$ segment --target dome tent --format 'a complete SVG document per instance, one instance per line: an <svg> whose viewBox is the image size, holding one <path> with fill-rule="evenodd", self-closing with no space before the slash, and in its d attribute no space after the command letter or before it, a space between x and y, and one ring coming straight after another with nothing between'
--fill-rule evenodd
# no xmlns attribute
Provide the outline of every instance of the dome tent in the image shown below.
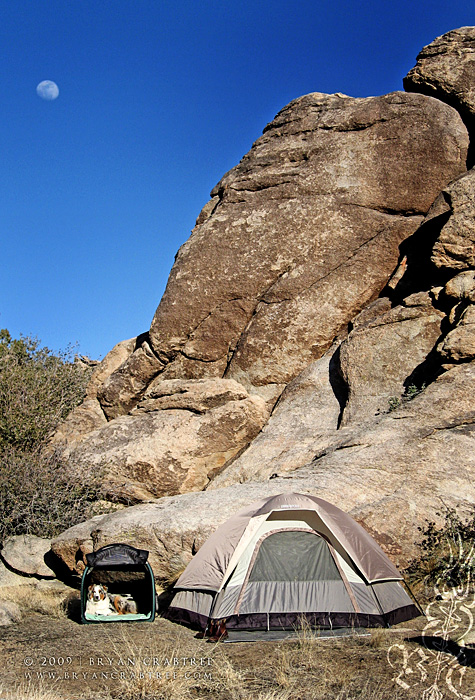
<svg viewBox="0 0 475 700"><path fill-rule="evenodd" d="M403 577L371 536L346 513L322 499L309 495L286 493L258 501L238 512L218 528L203 545L175 584L173 598L165 614L168 619L206 631L217 620L225 620L227 629L290 629L301 623L303 617L313 626L328 628L352 626L365 627L389 625L417 617L420 612L402 586Z"/></svg>

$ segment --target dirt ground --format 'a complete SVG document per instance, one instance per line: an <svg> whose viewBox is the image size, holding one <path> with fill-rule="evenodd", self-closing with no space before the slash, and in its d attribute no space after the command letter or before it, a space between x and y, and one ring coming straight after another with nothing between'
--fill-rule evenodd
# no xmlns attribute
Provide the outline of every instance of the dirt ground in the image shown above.
<svg viewBox="0 0 475 700"><path fill-rule="evenodd" d="M296 639L274 642L211 644L195 638L195 632L158 617L153 623L108 623L81 625L75 615L56 617L34 613L18 623L0 629L0 655L4 662L0 674L0 698L43 700L99 700L149 698L156 700L181 700L186 698L284 700L335 700L394 698L441 700L445 698L475 698L475 651L463 649L453 642L445 642L424 616L389 630L373 630L367 637L350 636L338 639L321 639L308 629L300 631Z"/></svg>

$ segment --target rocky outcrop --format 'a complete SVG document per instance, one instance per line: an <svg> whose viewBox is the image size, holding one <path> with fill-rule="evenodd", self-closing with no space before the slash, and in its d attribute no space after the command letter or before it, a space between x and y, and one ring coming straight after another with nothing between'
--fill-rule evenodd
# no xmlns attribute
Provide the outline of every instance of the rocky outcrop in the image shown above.
<svg viewBox="0 0 475 700"><path fill-rule="evenodd" d="M465 169L467 135L456 112L433 99L400 93L363 99L316 93L297 99L281 111L239 165L227 173L212 192L212 204L203 212L189 240L180 249L163 297L152 323L145 351L142 345L106 382L98 395L108 418L127 412L139 399L153 376L160 375L163 379L220 376L237 379L248 389L274 401L291 379L329 348L335 336L384 286L397 262L399 244L414 232L439 190Z"/></svg>
<svg viewBox="0 0 475 700"><path fill-rule="evenodd" d="M474 474L475 304L475 170L466 171L468 139L464 125L473 129L475 70L473 47L475 28L462 28L440 38L424 49L404 83L411 92L361 99L316 93L294 100L277 115L241 162L221 179L198 218L192 235L179 252L149 332L117 346L95 370L86 399L55 436L75 463L104 469L104 490L109 499L132 503L151 502L95 518L64 533L53 542L53 550L72 572L81 573L85 553L119 539L149 550L156 577L165 580L180 571L211 531L234 511L258 498L290 490L320 496L351 512L401 566L412 556L418 531L427 518L435 520L442 504L468 511L475 502Z"/></svg>
<svg viewBox="0 0 475 700"><path fill-rule="evenodd" d="M1 550L1 556L8 566L16 572L30 576L36 576L44 578L55 578L55 573L49 566L47 562L50 545L50 540L31 535L18 535L9 537L6 539Z"/></svg>
<svg viewBox="0 0 475 700"><path fill-rule="evenodd" d="M408 74L402 82L406 91L421 93L435 97L455 107L461 115L472 137L475 124L475 93L474 86L475 64L475 27L463 27L444 34L422 49L417 58L417 64Z"/></svg>
<svg viewBox="0 0 475 700"><path fill-rule="evenodd" d="M446 218L446 222L441 228L432 252L432 262L440 269L456 270L460 271L475 268L475 170L472 169L443 190L428 213L427 221L440 217L442 221Z"/></svg>
<svg viewBox="0 0 475 700"><path fill-rule="evenodd" d="M346 428L335 432L334 440L311 461L290 475L224 487L219 489L160 499L156 504L139 505L71 528L52 543L53 552L64 561L72 572L79 573L83 570L85 553L115 541L129 541L150 551L150 561L158 579L169 578L186 564L211 532L233 512L259 498L289 490L317 495L348 511L370 531L400 566L404 565L415 551L414 542L418 525L423 526L428 513L436 519L434 504L452 503L463 509L475 501L473 440L475 435L475 408L472 400L475 387L475 364L454 367L411 401L403 402L397 409L379 417L371 428Z"/></svg>
<svg viewBox="0 0 475 700"><path fill-rule="evenodd" d="M152 383L131 415L119 417L90 434L84 442L74 444L67 454L75 466L89 468L94 464L101 476L104 494L112 500L129 503L152 500L161 496L203 489L215 472L222 468L258 434L268 418L268 411L263 398L250 394L234 380L214 379L210 380L170 380L157 385Z"/></svg>

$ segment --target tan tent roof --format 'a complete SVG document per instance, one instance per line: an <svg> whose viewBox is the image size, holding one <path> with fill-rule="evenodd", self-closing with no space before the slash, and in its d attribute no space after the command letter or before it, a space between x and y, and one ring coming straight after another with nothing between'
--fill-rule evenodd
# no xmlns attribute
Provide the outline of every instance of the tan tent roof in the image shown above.
<svg viewBox="0 0 475 700"><path fill-rule="evenodd" d="M243 509L220 526L208 539L195 556L175 585L176 588L218 590L221 586L233 553L248 529L252 529L252 521L257 518L261 520L266 518L272 511L297 510L315 511L322 521L351 559L365 580L370 583L382 580L402 580L402 576L373 538L350 516L342 510L318 497L294 493L286 493L257 501Z"/></svg>

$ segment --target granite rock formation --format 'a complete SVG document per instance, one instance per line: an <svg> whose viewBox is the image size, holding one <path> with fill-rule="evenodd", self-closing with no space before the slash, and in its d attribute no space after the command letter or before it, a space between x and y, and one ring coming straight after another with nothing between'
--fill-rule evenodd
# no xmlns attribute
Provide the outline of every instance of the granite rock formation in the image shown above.
<svg viewBox="0 0 475 700"><path fill-rule="evenodd" d="M351 512L401 565L413 554L417 530L445 504L467 510L475 503L474 471L475 307L475 178L468 139L475 102L475 28L463 28L442 36L422 51L404 83L409 92L362 99L316 93L294 100L278 114L242 161L218 182L190 238L180 250L149 332L118 345L95 370L86 400L59 430L54 440L77 465L106 462L111 467L104 484L107 497L139 504L76 526L53 541L53 552L75 573L80 573L85 553L119 538L149 549L157 578L168 578L187 561L213 529L239 507L257 498L288 490L318 495Z"/></svg>
<svg viewBox="0 0 475 700"><path fill-rule="evenodd" d="M419 93L432 96L451 105L457 109L465 123L473 141L475 122L475 92L473 78L475 71L475 27L463 27L458 29L451 31L436 39L429 45L423 48L417 57L416 65L403 80L403 84L406 91ZM469 165L474 165L472 150Z"/></svg>

